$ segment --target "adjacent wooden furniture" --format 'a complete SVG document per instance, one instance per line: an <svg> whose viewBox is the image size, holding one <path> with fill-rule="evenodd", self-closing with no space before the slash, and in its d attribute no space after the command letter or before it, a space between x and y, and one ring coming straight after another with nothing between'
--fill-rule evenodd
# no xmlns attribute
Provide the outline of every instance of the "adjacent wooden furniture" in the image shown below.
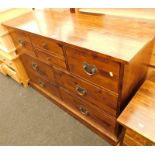
<svg viewBox="0 0 155 155"><path fill-rule="evenodd" d="M11 9L2 10L0 13L0 55L1 67L0 72L4 74L4 75L8 75L18 82L19 83L24 84L22 85L27 86L28 84L28 80L29 80L27 75L25 71L22 63L20 59L19 59L17 54L15 53L16 49L10 35L9 34L8 30L2 25L2 23L15 18L23 15L28 13L32 11L31 9L13 9L9 8Z"/></svg>
<svg viewBox="0 0 155 155"><path fill-rule="evenodd" d="M118 122L124 126L125 130L125 132L124 137L122 141L122 145L133 146L155 146L155 136L154 132L155 128L155 71L151 76L149 80L146 80L136 94L129 103L128 105L118 118Z"/></svg>
<svg viewBox="0 0 155 155"><path fill-rule="evenodd" d="M149 62L153 46L154 36L155 33L149 33L151 28L154 26L154 22L147 23L147 22L121 18L108 17L104 16L75 14L68 12L61 13L52 11L49 9L44 10L35 10L34 13L30 13L14 20L9 21L4 24L8 29L12 37L17 49L16 53L20 55L22 61L30 78L30 84L46 96L83 123L95 132L110 142L111 144L116 145L119 141L122 133L119 125L116 120L121 111L122 111L131 97L145 79L147 71L147 67Z"/></svg>

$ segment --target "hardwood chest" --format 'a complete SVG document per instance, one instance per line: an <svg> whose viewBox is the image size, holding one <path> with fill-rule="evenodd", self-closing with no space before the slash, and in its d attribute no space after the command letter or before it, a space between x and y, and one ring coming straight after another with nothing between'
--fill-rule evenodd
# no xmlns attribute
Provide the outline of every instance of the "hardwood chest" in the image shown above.
<svg viewBox="0 0 155 155"><path fill-rule="evenodd" d="M15 20L9 21L4 24L8 29L16 46L19 55L24 65L30 80L30 85L37 89L59 106L61 107L83 123L95 132L107 140L112 144L115 145L119 142L121 135L121 129L116 120L121 111L122 111L128 102L128 101L144 80L147 72L147 64L149 63L153 45L153 35L148 34L144 34L143 37L139 37L141 24L137 23L137 27L130 20L125 19L92 15L75 15L68 12L59 13L49 10L42 11L37 9L34 13L30 13ZM118 28L118 23L124 24L123 29ZM131 32L132 28L136 31L136 34ZM130 21L131 27L126 27ZM129 32L125 30L129 28Z"/></svg>

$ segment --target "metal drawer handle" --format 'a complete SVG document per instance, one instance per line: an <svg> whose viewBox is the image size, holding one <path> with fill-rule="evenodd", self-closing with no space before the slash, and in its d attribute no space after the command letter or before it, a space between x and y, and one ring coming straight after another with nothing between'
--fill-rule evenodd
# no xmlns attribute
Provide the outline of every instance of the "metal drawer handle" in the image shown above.
<svg viewBox="0 0 155 155"><path fill-rule="evenodd" d="M83 64L83 68L86 74L89 75L95 75L97 71L97 69L95 65L87 64L89 63L84 62Z"/></svg>
<svg viewBox="0 0 155 155"><path fill-rule="evenodd" d="M39 69L37 64L36 63L32 63L32 68L33 70L38 71L38 69Z"/></svg>
<svg viewBox="0 0 155 155"><path fill-rule="evenodd" d="M78 93L81 97L82 96L86 95L87 92L86 89L82 88L81 86L77 85L75 89L76 89L77 95Z"/></svg>
<svg viewBox="0 0 155 155"><path fill-rule="evenodd" d="M42 42L42 47L47 50L48 50L48 44L44 42L43 44Z"/></svg>
<svg viewBox="0 0 155 155"><path fill-rule="evenodd" d="M89 111L85 108L81 106L80 105L79 109L81 113L82 114L88 116L89 115Z"/></svg>
<svg viewBox="0 0 155 155"><path fill-rule="evenodd" d="M39 84L41 87L45 87L45 83L43 81L39 80Z"/></svg>
<svg viewBox="0 0 155 155"><path fill-rule="evenodd" d="M21 47L25 46L26 42L25 40L21 39L19 39L18 42Z"/></svg>

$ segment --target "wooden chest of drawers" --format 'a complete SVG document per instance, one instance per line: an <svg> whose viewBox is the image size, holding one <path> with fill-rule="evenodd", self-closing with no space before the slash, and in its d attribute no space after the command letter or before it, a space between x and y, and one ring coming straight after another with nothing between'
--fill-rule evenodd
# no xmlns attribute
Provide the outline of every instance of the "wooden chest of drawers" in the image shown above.
<svg viewBox="0 0 155 155"><path fill-rule="evenodd" d="M154 132L155 126L155 72L152 72L151 75L143 84L129 103L127 107L126 107L118 118L118 122L123 125L125 132L124 131L124 136L122 140L121 145L132 146L155 146L155 136Z"/></svg>
<svg viewBox="0 0 155 155"><path fill-rule="evenodd" d="M104 17L90 16L95 19L91 26L86 15L80 16L80 17L69 14L64 15L52 12L48 10L44 11L39 11L35 10L34 15L30 14L16 20L5 23L17 47L17 53L21 55L21 59L30 78L30 84L49 98L55 101L55 103L64 109L91 129L110 142L111 144L116 145L119 141L121 133L121 130L116 121L117 117L132 95L138 88L145 78L147 71L147 64L150 59L150 55L152 51L152 36L148 36L143 39L138 39L127 37L122 35L123 42L122 45L116 47L115 42L121 43L119 36L110 34L111 39L110 41L104 36L108 34L108 28L103 30L107 32L107 34L102 35L101 30L103 23L94 23L104 18ZM102 37L99 43L107 41L110 46L114 46L113 52L109 51L108 46L104 46L95 42L94 46L87 47L96 36L97 40L101 34L102 36ZM42 21L49 28L44 31L40 31ZM37 19L38 12L44 16L44 21ZM87 34L90 29L92 30L93 36L91 36L91 31L88 38L81 33ZM35 21L40 24L40 28L34 24ZM127 49L126 44L130 44L131 47ZM97 21L96 18L100 18Z"/></svg>

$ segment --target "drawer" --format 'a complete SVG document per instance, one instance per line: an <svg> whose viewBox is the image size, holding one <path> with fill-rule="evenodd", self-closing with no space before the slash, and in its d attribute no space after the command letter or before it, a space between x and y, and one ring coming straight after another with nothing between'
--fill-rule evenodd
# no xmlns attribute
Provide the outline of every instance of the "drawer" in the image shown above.
<svg viewBox="0 0 155 155"><path fill-rule="evenodd" d="M125 136L123 140L123 145L126 146L141 146L141 144L137 143L135 140L130 137L126 135Z"/></svg>
<svg viewBox="0 0 155 155"><path fill-rule="evenodd" d="M104 90L89 83L76 77L70 75L70 74L57 70L55 70L56 74L56 79L59 84L60 85L64 87L64 88L77 95L83 99L87 100L91 102L98 107L102 109L111 115L116 116L117 101L118 97L117 95L114 95L105 90Z"/></svg>
<svg viewBox="0 0 155 155"><path fill-rule="evenodd" d="M54 84L52 84L36 75L36 74L31 73L29 77L30 77L30 81L34 83L42 89L47 92L55 96L60 98L59 91L58 92L58 87Z"/></svg>
<svg viewBox="0 0 155 155"><path fill-rule="evenodd" d="M54 55L49 54L46 52L36 49L35 52L38 58L42 61L51 66L56 66L61 68L66 69L66 64L64 58L61 58L57 57Z"/></svg>
<svg viewBox="0 0 155 155"><path fill-rule="evenodd" d="M96 123L103 128L108 130L109 131L113 133L115 132L116 120L115 118L111 117L108 115L106 115L104 111L101 110L103 109L98 108L92 104L89 103L80 99L79 97L73 96L70 94L65 90L61 88L60 87L60 91L62 99L65 103L68 106L81 116L81 117L85 117L85 121L86 119L89 123L91 120L92 124L94 121L95 125Z"/></svg>
<svg viewBox="0 0 155 155"><path fill-rule="evenodd" d="M119 77L119 73L120 67L119 63L114 62L104 58L102 58L102 55L100 56L94 53L93 53L86 51L75 50L71 48L67 48L66 52L68 61L69 68L72 73L76 75L86 79L98 85L115 92L118 92Z"/></svg>
<svg viewBox="0 0 155 155"><path fill-rule="evenodd" d="M126 129L125 137L126 136L131 138L129 139L133 139L133 140L141 145L146 146L152 146L153 145L154 147L155 144L141 135L137 133L136 133L133 131L129 129Z"/></svg>
<svg viewBox="0 0 155 155"><path fill-rule="evenodd" d="M16 52L18 55L26 53L27 54L33 56L35 56L35 54L32 47L30 40L27 34L28 33L22 32L24 31L14 30L10 30L10 34L12 38L16 48L17 49Z"/></svg>
<svg viewBox="0 0 155 155"><path fill-rule="evenodd" d="M35 74L50 82L55 83L54 73L53 69L49 66L43 63L42 62L35 59L29 56L24 54L24 55L21 56L22 61L27 72L30 77L30 75L31 73Z"/></svg>
<svg viewBox="0 0 155 155"><path fill-rule="evenodd" d="M48 52L53 54L57 56L64 57L63 55L63 51L61 46L56 42L51 39L48 39L44 37L38 35L32 34L29 35L32 43L34 47L39 48L42 50L48 51Z"/></svg>

